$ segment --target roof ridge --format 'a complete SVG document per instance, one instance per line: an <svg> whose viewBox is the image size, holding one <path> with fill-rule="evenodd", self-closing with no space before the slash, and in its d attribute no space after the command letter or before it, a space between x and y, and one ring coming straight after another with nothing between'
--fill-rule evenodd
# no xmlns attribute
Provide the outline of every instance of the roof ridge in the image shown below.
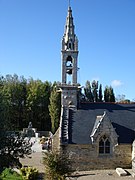
<svg viewBox="0 0 135 180"><path fill-rule="evenodd" d="M131 103L123 102L81 102L81 104L135 104L135 102L129 102Z"/></svg>

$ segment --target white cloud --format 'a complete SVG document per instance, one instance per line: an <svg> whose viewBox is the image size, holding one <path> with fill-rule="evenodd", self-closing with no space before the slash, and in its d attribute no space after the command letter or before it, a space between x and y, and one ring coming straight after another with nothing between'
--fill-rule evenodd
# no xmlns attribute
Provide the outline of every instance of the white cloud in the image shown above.
<svg viewBox="0 0 135 180"><path fill-rule="evenodd" d="M123 85L123 83L119 80L114 80L111 82L111 86L114 87L119 87Z"/></svg>

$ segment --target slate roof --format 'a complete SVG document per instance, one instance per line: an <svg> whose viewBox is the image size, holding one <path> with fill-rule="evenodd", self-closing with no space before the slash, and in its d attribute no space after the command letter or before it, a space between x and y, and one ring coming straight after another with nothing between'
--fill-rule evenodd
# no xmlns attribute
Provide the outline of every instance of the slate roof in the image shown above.
<svg viewBox="0 0 135 180"><path fill-rule="evenodd" d="M71 109L70 111L69 126L69 143L74 144L91 144L91 140L90 136L94 126L95 122L97 116L105 114L104 113L104 111L106 111L108 116L111 121L114 128L116 128L116 132L118 135L118 142L120 143L124 143L131 144L135 138L135 104L125 104L105 103L82 103L79 109L75 110Z"/></svg>

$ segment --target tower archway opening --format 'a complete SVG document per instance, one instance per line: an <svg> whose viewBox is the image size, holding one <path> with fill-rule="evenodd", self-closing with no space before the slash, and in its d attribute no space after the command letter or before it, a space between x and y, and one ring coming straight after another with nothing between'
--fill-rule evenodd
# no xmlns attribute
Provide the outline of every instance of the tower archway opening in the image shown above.
<svg viewBox="0 0 135 180"><path fill-rule="evenodd" d="M69 84L73 83L72 82L73 66L73 60L71 56L68 56L66 60L66 73L68 85Z"/></svg>
<svg viewBox="0 0 135 180"><path fill-rule="evenodd" d="M67 62L71 62L72 64L72 58L73 57L69 56L68 55L66 63Z"/></svg>
<svg viewBox="0 0 135 180"><path fill-rule="evenodd" d="M71 56L68 56L66 62L66 73L70 75L72 74L73 65L73 61Z"/></svg>

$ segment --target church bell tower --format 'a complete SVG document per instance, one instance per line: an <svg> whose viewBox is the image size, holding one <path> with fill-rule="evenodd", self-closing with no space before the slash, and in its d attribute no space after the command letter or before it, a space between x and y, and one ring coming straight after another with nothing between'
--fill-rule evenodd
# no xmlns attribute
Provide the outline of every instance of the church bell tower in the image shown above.
<svg viewBox="0 0 135 180"><path fill-rule="evenodd" d="M68 11L66 22L64 35L62 39L62 51L61 49L62 57L62 82L61 86L62 94L62 106L67 106L67 107L71 106L77 108L77 95L78 87L77 80L78 62L78 41L77 37L75 33L75 27L73 21L72 10L70 6L69 4Z"/></svg>

